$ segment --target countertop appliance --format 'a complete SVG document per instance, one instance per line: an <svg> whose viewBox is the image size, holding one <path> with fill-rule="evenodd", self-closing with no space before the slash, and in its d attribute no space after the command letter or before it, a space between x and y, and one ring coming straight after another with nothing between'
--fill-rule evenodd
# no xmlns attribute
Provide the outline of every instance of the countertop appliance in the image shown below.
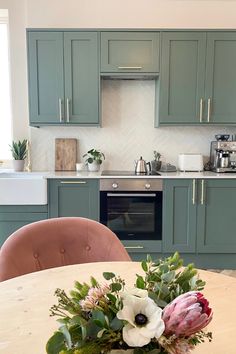
<svg viewBox="0 0 236 354"><path fill-rule="evenodd" d="M218 173L225 172L232 172L236 173L236 141L232 141L221 140L217 141L212 141L211 143L210 154L210 166L211 170Z"/></svg>
<svg viewBox="0 0 236 354"><path fill-rule="evenodd" d="M184 172L189 171L194 171L198 172L199 171L203 171L203 157L201 154L189 153L183 153L178 155L178 166L179 170Z"/></svg>
<svg viewBox="0 0 236 354"><path fill-rule="evenodd" d="M108 227L122 240L162 240L162 195L163 183L162 179L134 178L104 178L100 180L100 222ZM142 246L133 244L132 248L142 248Z"/></svg>

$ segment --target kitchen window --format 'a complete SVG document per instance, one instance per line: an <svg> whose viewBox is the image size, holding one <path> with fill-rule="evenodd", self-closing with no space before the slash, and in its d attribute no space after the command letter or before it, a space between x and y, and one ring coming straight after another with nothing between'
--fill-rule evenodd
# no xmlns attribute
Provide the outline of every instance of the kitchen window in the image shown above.
<svg viewBox="0 0 236 354"><path fill-rule="evenodd" d="M8 160L12 157L9 148L9 144L11 144L12 136L12 129L11 108L10 85L10 77L9 54L8 27L8 21L7 10L0 10L0 66L0 160Z"/></svg>

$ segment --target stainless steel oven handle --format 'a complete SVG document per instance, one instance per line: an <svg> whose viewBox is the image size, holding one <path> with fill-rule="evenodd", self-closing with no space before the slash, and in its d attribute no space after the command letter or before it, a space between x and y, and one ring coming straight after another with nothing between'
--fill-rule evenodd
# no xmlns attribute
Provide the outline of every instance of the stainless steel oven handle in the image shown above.
<svg viewBox="0 0 236 354"><path fill-rule="evenodd" d="M156 197L156 193L151 193L147 194L143 193L131 193L133 194L129 193L107 193L107 196L110 197Z"/></svg>

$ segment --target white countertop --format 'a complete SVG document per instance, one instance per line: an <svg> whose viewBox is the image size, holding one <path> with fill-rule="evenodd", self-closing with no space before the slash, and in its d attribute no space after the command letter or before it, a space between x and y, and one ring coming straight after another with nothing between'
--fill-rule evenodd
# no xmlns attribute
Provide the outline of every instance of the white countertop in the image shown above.
<svg viewBox="0 0 236 354"><path fill-rule="evenodd" d="M102 179L106 178L106 179L110 178L111 179L115 178L136 179L143 179L141 178L150 179L183 179L236 179L236 173L216 173L208 171L200 172L171 172L167 173L161 172L160 175L140 175L118 176L120 175L105 176L101 175L102 171L98 172L92 172L84 171L80 172L72 171L39 171L35 172L15 172L18 176L21 174L29 174L27 175L34 174L41 175L45 178L50 179L61 179L65 178L72 179ZM8 174L9 173L15 174L13 170L7 170ZM0 170L0 177L1 173L6 172L6 170Z"/></svg>

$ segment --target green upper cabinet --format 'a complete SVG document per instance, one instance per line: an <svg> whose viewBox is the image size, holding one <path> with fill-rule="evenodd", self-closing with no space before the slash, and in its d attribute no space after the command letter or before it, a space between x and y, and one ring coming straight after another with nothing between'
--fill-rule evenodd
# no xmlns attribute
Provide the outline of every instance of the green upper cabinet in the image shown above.
<svg viewBox="0 0 236 354"><path fill-rule="evenodd" d="M88 125L99 125L99 64L98 33L94 32L82 32L78 31L72 32L28 31L28 53L29 87L30 124L35 126L56 124L61 125L71 125L75 124Z"/></svg>
<svg viewBox="0 0 236 354"><path fill-rule="evenodd" d="M204 96L205 53L206 34L199 32L170 32L162 34L161 65L160 88L159 114L160 118L160 124L195 124L201 121L200 113L200 108L201 100Z"/></svg>
<svg viewBox="0 0 236 354"><path fill-rule="evenodd" d="M236 101L233 93L236 92L236 72L235 68L236 58L236 32L166 32L162 33L160 92L159 103L159 115L156 125L183 125L236 124Z"/></svg>
<svg viewBox="0 0 236 354"><path fill-rule="evenodd" d="M205 105L205 116L208 122L216 124L218 123L231 124L236 124L236 101L235 97L236 89L236 32L213 32L211 33L207 33L207 46L206 69Z"/></svg>
<svg viewBox="0 0 236 354"><path fill-rule="evenodd" d="M83 217L93 219L99 221L99 193L98 180L78 179L73 180L67 179L60 180L55 179L51 179L49 182L49 217Z"/></svg>
<svg viewBox="0 0 236 354"><path fill-rule="evenodd" d="M236 253L236 222L235 211L236 189L236 180L223 180L215 179L213 180L203 180L199 181L199 199L197 219L197 251L200 253Z"/></svg>
<svg viewBox="0 0 236 354"><path fill-rule="evenodd" d="M101 32L101 73L159 73L159 32L134 32Z"/></svg>

